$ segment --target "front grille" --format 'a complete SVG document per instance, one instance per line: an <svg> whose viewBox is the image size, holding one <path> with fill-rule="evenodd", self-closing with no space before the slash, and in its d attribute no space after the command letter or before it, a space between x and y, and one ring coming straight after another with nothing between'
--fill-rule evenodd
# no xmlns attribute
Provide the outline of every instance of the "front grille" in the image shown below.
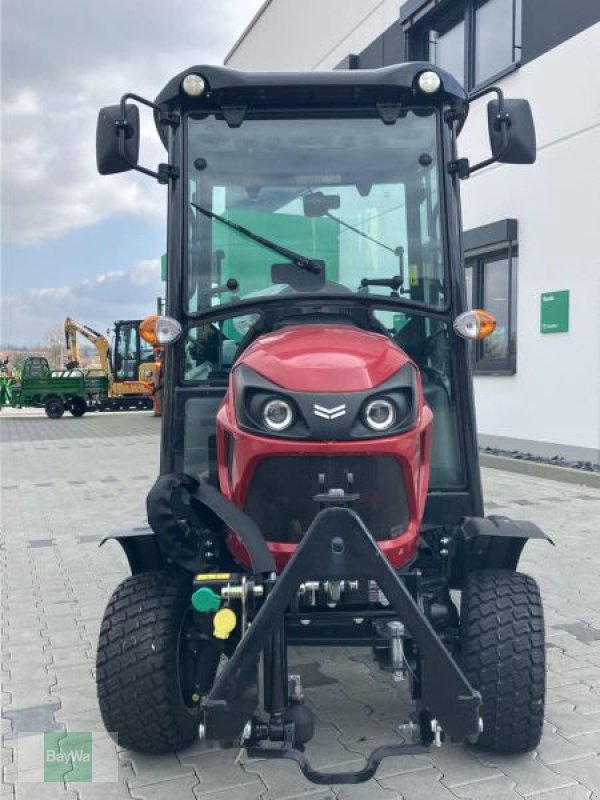
<svg viewBox="0 0 600 800"><path fill-rule="evenodd" d="M320 507L312 498L320 492L319 475L325 474L327 489L347 487L347 473L352 473L354 480L352 492L360 494L359 500L352 505L374 537L379 540L394 538L406 530L409 520L408 502L399 463L391 456L300 456L270 457L260 462L253 476L245 507L246 513L253 518L267 540L296 544L306 532Z"/></svg>

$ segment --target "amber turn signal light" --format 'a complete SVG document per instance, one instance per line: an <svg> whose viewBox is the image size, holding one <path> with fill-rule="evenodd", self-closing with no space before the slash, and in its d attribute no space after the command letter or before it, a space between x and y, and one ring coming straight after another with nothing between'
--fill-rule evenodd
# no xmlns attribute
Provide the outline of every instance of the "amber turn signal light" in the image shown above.
<svg viewBox="0 0 600 800"><path fill-rule="evenodd" d="M453 327L455 332L463 338L468 339L483 339L491 335L496 330L496 319L490 312L480 309L474 309L461 314L454 320Z"/></svg>
<svg viewBox="0 0 600 800"><path fill-rule="evenodd" d="M167 345L178 340L182 332L182 327L178 321L168 316L151 315L142 321L139 327L139 332L142 339L154 346Z"/></svg>

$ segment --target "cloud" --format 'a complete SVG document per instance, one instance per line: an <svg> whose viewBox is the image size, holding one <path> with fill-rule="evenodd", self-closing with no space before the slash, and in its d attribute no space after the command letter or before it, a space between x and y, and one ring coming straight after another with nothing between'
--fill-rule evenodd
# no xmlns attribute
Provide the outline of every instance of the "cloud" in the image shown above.
<svg viewBox="0 0 600 800"><path fill-rule="evenodd" d="M130 270L108 271L70 287L64 286L31 289L22 293L4 296L2 300L1 314L3 323L2 340L4 345L16 342L33 345L40 343L48 330L62 324L65 316L70 316L103 333L117 319L140 319L155 311L157 297L164 293L164 285L160 279L160 263L157 259L138 262Z"/></svg>
<svg viewBox="0 0 600 800"><path fill-rule="evenodd" d="M116 103L123 93L130 90L152 99L172 76L195 63L221 63L224 54L261 4L260 0L105 0L101 4L74 0L7 0L2 7L2 106L3 124L2 139L3 225L5 242L26 246L57 238L72 230L94 224L107 217L122 214L162 220L165 212L165 188L136 173L100 178L95 169L95 127L98 108ZM153 166L165 156L148 113L143 120L141 162Z"/></svg>

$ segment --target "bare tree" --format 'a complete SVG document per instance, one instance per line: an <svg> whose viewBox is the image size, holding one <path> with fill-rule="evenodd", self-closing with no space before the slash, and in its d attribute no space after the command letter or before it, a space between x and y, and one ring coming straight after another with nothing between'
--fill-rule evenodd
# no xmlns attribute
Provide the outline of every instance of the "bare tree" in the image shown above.
<svg viewBox="0 0 600 800"><path fill-rule="evenodd" d="M58 324L47 330L44 336L44 350L47 358L52 369L64 369L64 331L62 325Z"/></svg>

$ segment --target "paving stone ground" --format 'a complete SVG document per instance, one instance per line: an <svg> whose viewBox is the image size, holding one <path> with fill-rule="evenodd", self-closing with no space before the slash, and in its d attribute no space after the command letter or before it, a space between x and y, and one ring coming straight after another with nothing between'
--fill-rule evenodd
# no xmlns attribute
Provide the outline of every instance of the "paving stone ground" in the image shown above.
<svg viewBox="0 0 600 800"><path fill-rule="evenodd" d="M307 782L293 763L242 759L236 764L235 752L197 744L184 752L162 757L141 756L105 742L95 758L110 763L118 753L118 781L111 783L15 783L14 736L20 732L103 730L94 689L94 658L101 615L112 590L127 574L126 562L117 544L110 542L98 549L98 540L110 529L143 515L145 494L157 474L159 421L146 411L48 420L39 412L5 412L0 420L2 507L2 662L3 798L18 800L283 800L302 797L311 800L469 800L589 800L600 797L600 491L493 470L483 470L488 512L538 522L555 541L555 548L538 540L527 545L521 567L539 580L544 596L548 645L548 691L545 734L537 752L521 757L499 757L448 744L426 756L384 760L375 780L357 787L318 787ZM329 650L296 649L291 660L309 677L307 693L317 718L316 734L308 753L318 767L356 768L372 749L397 737L396 728L411 708L404 685L393 685L385 674L374 669L364 649Z"/></svg>

